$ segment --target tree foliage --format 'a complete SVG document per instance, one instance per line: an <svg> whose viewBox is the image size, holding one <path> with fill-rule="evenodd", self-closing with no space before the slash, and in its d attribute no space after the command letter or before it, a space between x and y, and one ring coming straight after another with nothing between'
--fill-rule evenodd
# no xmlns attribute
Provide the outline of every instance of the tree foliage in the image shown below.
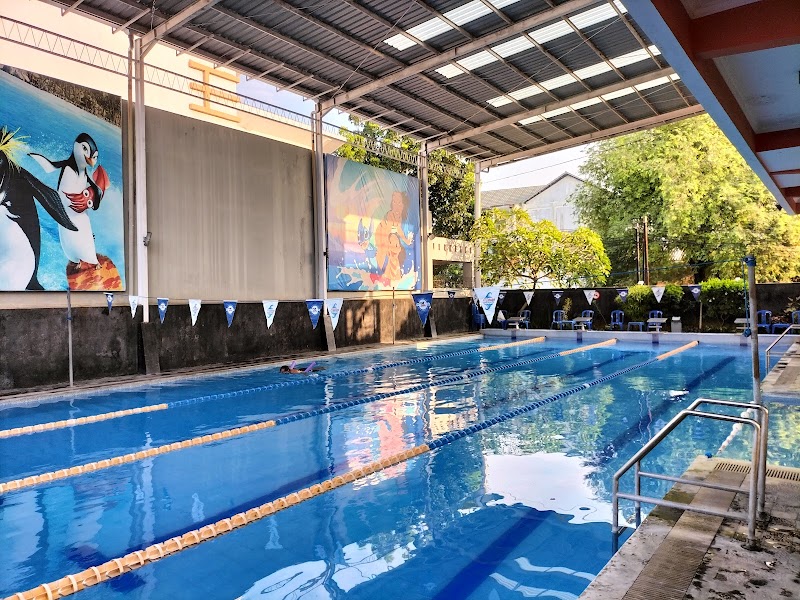
<svg viewBox="0 0 800 600"><path fill-rule="evenodd" d="M480 244L480 265L482 277L487 284L505 283L511 285L518 283L535 288L542 279L549 279L560 285L602 285L610 269L610 263L599 236L590 230L582 227L572 233L561 232L550 220L534 221L523 208L516 206L509 210L496 208L485 211L472 228L472 239Z"/></svg>
<svg viewBox="0 0 800 600"><path fill-rule="evenodd" d="M471 164L442 149L436 149L429 155L428 192L429 207L432 217L432 227L434 235L463 240L469 239L469 233L473 223L474 191L474 173ZM419 171L416 166L402 161L369 151L359 142L361 138L399 148L417 155L420 150L420 144L411 138L382 128L376 124L350 116L350 122L355 126L354 131L342 128L341 133L347 141L336 152L337 156L373 166L416 177Z"/></svg>
<svg viewBox="0 0 800 600"><path fill-rule="evenodd" d="M800 217L792 217L776 208L773 197L709 117L701 116L649 130L601 142L589 150L589 158L581 171L590 181L574 198L582 222L600 234L607 249L615 272L629 272L635 269L635 233L631 224L646 215L650 222L650 267L667 267L679 264L737 260L749 252L757 256L759 278L763 281L787 280L800 276ZM732 277L740 273L741 265L733 262L700 267L693 275L698 283L711 276ZM692 271L663 271L673 281L690 278ZM631 274L616 281L636 281Z"/></svg>

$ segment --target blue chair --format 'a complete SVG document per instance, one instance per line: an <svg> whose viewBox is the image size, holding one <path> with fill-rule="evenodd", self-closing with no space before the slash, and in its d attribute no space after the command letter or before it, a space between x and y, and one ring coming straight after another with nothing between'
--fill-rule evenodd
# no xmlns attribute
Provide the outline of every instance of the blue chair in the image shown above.
<svg viewBox="0 0 800 600"><path fill-rule="evenodd" d="M474 325L478 326L479 329L486 328L487 324L485 315L483 315L475 304L472 304L471 307L473 323Z"/></svg>
<svg viewBox="0 0 800 600"><path fill-rule="evenodd" d="M772 320L772 312L768 310L758 310L757 313L757 328L759 332L763 328L765 329L765 333L770 333L772 329L771 318Z"/></svg>
<svg viewBox="0 0 800 600"><path fill-rule="evenodd" d="M790 328L792 324L800 325L800 311L794 311L791 315L791 323L776 323L772 324L771 331L774 335L775 334ZM800 333L796 328L793 333Z"/></svg>
<svg viewBox="0 0 800 600"><path fill-rule="evenodd" d="M574 329L574 321L566 319L564 310L557 310L553 312L553 319L551 325L551 329L557 326L561 330L565 325L569 325L570 329Z"/></svg>
<svg viewBox="0 0 800 600"><path fill-rule="evenodd" d="M589 330L592 330L592 326L593 320L594 311L592 310L587 309L587 310L582 311L581 316L585 318L587 317L591 319L593 319L585 323L585 327Z"/></svg>
<svg viewBox="0 0 800 600"><path fill-rule="evenodd" d="M530 322L531 312L530 310L522 310L519 314L520 319L519 323L527 329L529 329Z"/></svg>
<svg viewBox="0 0 800 600"><path fill-rule="evenodd" d="M624 330L624 311L620 310L615 310L611 312L610 328L613 332L615 326L619 328L620 332Z"/></svg>
<svg viewBox="0 0 800 600"><path fill-rule="evenodd" d="M659 318L663 318L663 311L657 310L651 310L648 314L648 319ZM662 325L661 323L648 323L648 330L653 330L659 332L661 331Z"/></svg>

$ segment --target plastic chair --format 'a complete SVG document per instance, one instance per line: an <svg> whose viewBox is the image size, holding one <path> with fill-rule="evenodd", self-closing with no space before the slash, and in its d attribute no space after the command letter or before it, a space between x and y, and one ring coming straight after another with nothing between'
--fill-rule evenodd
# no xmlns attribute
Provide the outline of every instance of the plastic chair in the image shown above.
<svg viewBox="0 0 800 600"><path fill-rule="evenodd" d="M594 311L589 309L582 311L581 316L590 318L591 320L585 323L585 327L589 330L592 330L592 327Z"/></svg>
<svg viewBox="0 0 800 600"><path fill-rule="evenodd" d="M569 325L570 329L574 329L574 321L566 319L564 310L557 310L553 312L553 319L551 325L551 330L556 324L558 327L558 329L563 329L564 325Z"/></svg>
<svg viewBox="0 0 800 600"><path fill-rule="evenodd" d="M758 310L757 313L757 328L760 333L761 328L765 328L765 333L770 333L772 330L772 326L771 322L772 316L772 312L768 310Z"/></svg>
<svg viewBox="0 0 800 600"><path fill-rule="evenodd" d="M648 314L648 320L656 318L663 318L663 311L657 310L651 310ZM662 327L662 323L648 323L648 330L654 330L660 332Z"/></svg>
<svg viewBox="0 0 800 600"><path fill-rule="evenodd" d="M620 310L615 310L611 312L610 330L614 330L615 326L619 327L620 332L624 329L624 311Z"/></svg>
<svg viewBox="0 0 800 600"><path fill-rule="evenodd" d="M519 312L520 321L519 321L520 325L524 325L526 329L529 329L530 322L531 312L530 310L523 310Z"/></svg>
<svg viewBox="0 0 800 600"><path fill-rule="evenodd" d="M478 326L479 329L486 328L487 324L485 315L483 315L475 304L472 304L471 307L472 314L473 324Z"/></svg>

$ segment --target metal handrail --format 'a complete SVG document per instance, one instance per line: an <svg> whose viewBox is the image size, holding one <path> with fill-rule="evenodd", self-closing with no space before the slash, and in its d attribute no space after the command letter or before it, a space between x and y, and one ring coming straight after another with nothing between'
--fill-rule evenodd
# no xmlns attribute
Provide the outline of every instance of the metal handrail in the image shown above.
<svg viewBox="0 0 800 600"><path fill-rule="evenodd" d="M757 508L763 512L766 456L761 457L766 451L766 442L769 412L764 406L748 403L699 398L674 417L650 440L614 474L612 493L612 528L615 549L621 529L619 525L619 498L635 501L636 526L641 525L641 504L645 503L719 516L744 520L748 521L748 533L747 542L749 547L755 547L756 541L755 535L756 515ZM692 505L641 495L641 477L648 477L701 487L739 492L739 488L696 480L650 473L641 470L641 461L684 420L690 416L720 420L753 426L754 431L750 487L748 492L749 500L747 513L733 513L699 505ZM696 409L702 404L706 404L744 408L761 413L761 420L744 417L707 412ZM619 492L619 480L632 468L634 468L634 494Z"/></svg>
<svg viewBox="0 0 800 600"><path fill-rule="evenodd" d="M792 323L779 337L770 344L766 350L766 368L768 372L771 367L771 361L770 354L773 347L788 333L796 328L796 329L800 330L800 324Z"/></svg>

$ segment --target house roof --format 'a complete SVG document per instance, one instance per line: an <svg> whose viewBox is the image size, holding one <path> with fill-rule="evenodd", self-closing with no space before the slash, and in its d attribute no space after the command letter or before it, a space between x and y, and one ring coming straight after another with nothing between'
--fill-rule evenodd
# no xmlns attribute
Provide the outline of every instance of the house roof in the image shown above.
<svg viewBox="0 0 800 600"><path fill-rule="evenodd" d="M481 193L481 204L483 209L496 208L510 208L511 206L523 204L548 186L529 186L525 187L488 191Z"/></svg>

